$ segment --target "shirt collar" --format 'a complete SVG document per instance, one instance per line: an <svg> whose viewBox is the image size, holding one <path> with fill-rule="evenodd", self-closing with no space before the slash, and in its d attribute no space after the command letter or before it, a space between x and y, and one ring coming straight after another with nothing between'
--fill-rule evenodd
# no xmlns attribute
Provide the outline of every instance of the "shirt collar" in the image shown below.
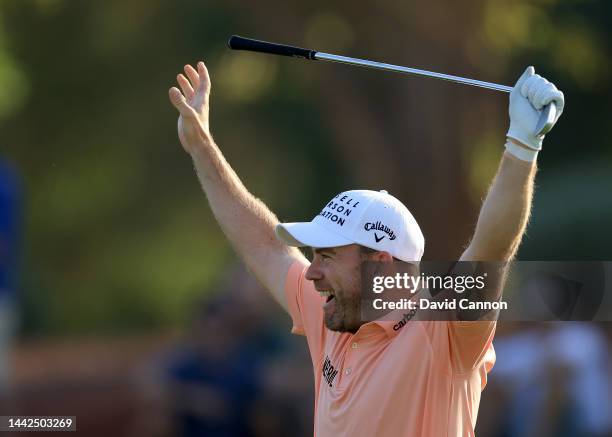
<svg viewBox="0 0 612 437"><path fill-rule="evenodd" d="M381 320L377 320L370 323L376 324L381 327L385 332L389 339L395 337L399 332L406 324L410 317L406 310L394 310L384 316Z"/></svg>
<svg viewBox="0 0 612 437"><path fill-rule="evenodd" d="M399 321L385 320L383 321L378 321L370 322L382 328L389 339L390 339L396 336L400 329L403 325L400 326Z"/></svg>

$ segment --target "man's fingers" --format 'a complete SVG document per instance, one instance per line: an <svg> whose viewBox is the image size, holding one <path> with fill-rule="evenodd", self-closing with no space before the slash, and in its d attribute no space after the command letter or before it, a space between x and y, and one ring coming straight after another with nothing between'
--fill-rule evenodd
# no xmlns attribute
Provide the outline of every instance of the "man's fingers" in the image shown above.
<svg viewBox="0 0 612 437"><path fill-rule="evenodd" d="M197 89L200 83L200 80L198 72L190 65L188 64L189 65L185 65L184 70L191 83L192 88L195 90Z"/></svg>
<svg viewBox="0 0 612 437"><path fill-rule="evenodd" d="M535 94L535 93L540 85L543 84L543 79L540 75L536 74L524 81L520 89L522 95L527 98L531 100Z"/></svg>
<svg viewBox="0 0 612 437"><path fill-rule="evenodd" d="M535 70L533 66L530 66L526 68L526 69L519 79L515 85L515 89L520 89L525 81L535 74Z"/></svg>
<svg viewBox="0 0 612 437"><path fill-rule="evenodd" d="M556 119L560 116L563 111L564 107L564 94L556 88L553 90L548 92L542 96L541 103L543 107L554 101L556 105L557 109Z"/></svg>
<svg viewBox="0 0 612 437"><path fill-rule="evenodd" d="M177 81L183 93L183 94L187 100L191 100L192 99L194 95L194 91L191 85L185 76L181 74L180 74L178 75L177 76Z"/></svg>
<svg viewBox="0 0 612 437"><path fill-rule="evenodd" d="M541 109L542 106L538 107L538 102L536 98L538 93L542 88L546 86L547 81L537 74L532 76L525 81L521 88L521 93L531 104L537 110Z"/></svg>
<svg viewBox="0 0 612 437"><path fill-rule="evenodd" d="M200 82L198 92L209 92L211 84L209 74L204 62L200 61L197 65L199 77L200 77Z"/></svg>
<svg viewBox="0 0 612 437"><path fill-rule="evenodd" d="M547 81L540 85L534 95L533 100L533 104L536 109L540 109L551 101L548 97L552 95L556 89L554 85Z"/></svg>
<svg viewBox="0 0 612 437"><path fill-rule="evenodd" d="M169 97L171 102L177 109L183 117L193 117L195 114L193 108L188 105L185 98L179 89L175 87L171 87L169 91Z"/></svg>
<svg viewBox="0 0 612 437"><path fill-rule="evenodd" d="M196 111L201 111L207 106L209 97L210 89L210 80L208 72L206 67L203 62L199 61L197 65L197 72L200 80L199 85L195 92L195 97L192 103L193 106Z"/></svg>
<svg viewBox="0 0 612 437"><path fill-rule="evenodd" d="M555 101L557 108L557 113L559 114L563 111L564 103L564 98L563 93L556 88L556 86L544 78L536 74L528 78L521 86L521 94L526 97L533 107L537 110L541 110L544 106L548 105L551 101Z"/></svg>

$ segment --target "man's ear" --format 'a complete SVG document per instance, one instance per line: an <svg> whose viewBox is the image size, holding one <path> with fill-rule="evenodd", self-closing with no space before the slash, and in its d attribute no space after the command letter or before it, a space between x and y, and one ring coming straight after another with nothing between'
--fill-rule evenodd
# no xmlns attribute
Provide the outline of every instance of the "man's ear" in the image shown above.
<svg viewBox="0 0 612 437"><path fill-rule="evenodd" d="M372 261L388 263L392 263L394 260L393 258L388 252L384 251L379 251L372 254Z"/></svg>

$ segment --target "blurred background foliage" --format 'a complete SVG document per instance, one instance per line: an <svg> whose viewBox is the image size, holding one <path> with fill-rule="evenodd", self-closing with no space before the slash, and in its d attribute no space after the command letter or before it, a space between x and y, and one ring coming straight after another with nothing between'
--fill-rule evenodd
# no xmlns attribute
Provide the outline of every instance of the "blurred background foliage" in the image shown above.
<svg viewBox="0 0 612 437"><path fill-rule="evenodd" d="M520 253L522 259L611 259L612 245L612 129L610 108L612 3L601 0L478 0L467 2L310 2L261 0L257 2L133 0L129 1L1 0L0 7L0 154L18 167L25 185L25 247L21 265L22 336L50 336L152 330L180 324L195 296L209 290L235 258L208 209L189 160L177 141L175 111L167 101L167 92L185 63L206 60L213 82L211 118L214 137L248 188L285 220L309 219L337 191L353 188L386 189L406 202L422 225L427 240L426 259L449 259L457 256L468 241L483 197L502 152L507 123L507 96L480 89L341 66L228 51L225 40L235 34L512 85L528 64L564 90L568 108L545 142L531 227Z"/></svg>

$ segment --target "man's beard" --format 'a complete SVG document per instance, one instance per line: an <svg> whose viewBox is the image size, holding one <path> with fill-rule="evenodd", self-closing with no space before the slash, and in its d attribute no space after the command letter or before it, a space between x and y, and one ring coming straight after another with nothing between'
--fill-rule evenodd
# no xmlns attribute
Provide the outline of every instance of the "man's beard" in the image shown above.
<svg viewBox="0 0 612 437"><path fill-rule="evenodd" d="M325 311L324 318L325 324L328 329L339 332L348 332L355 333L363 323L361 319L361 289L360 291L361 278L358 278L355 283L351 285L352 290L347 293L342 293L342 297L335 296L332 302L328 302L329 308L326 310L333 312L329 315Z"/></svg>

